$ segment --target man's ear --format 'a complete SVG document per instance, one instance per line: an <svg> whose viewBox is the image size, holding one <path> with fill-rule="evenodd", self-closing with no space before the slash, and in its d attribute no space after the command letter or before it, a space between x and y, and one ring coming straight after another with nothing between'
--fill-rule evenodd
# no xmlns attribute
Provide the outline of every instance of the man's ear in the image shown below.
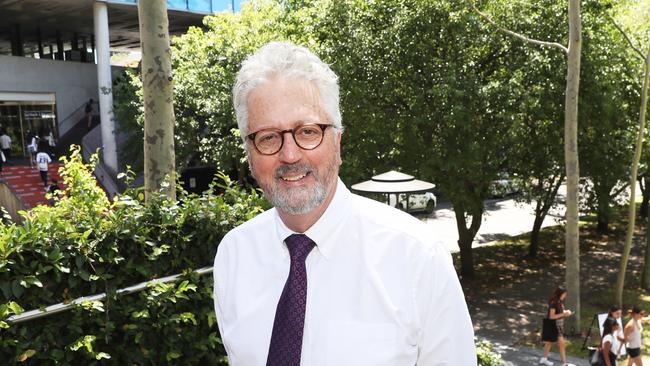
<svg viewBox="0 0 650 366"><path fill-rule="evenodd" d="M342 165L341 152L341 145L342 133L341 131L337 131L335 138L335 145L337 157L337 165Z"/></svg>

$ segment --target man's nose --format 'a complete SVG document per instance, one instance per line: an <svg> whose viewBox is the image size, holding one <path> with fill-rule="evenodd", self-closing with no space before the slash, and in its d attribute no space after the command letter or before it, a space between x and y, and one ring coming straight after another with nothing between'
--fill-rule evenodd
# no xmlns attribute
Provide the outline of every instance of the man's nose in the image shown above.
<svg viewBox="0 0 650 366"><path fill-rule="evenodd" d="M283 145L279 152L279 156L282 162L287 163L294 163L300 160L302 156L302 150L296 143L291 132L290 131L286 131L283 136L284 136L284 140Z"/></svg>

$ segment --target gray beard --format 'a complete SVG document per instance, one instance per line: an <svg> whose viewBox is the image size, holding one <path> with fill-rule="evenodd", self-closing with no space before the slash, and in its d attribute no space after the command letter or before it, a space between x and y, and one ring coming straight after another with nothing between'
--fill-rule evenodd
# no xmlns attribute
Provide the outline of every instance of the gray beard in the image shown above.
<svg viewBox="0 0 650 366"><path fill-rule="evenodd" d="M311 191L306 187L297 187L285 191L277 189L277 186L273 185L270 191L266 195L267 199L273 204L275 208L285 213L292 215L299 215L307 213L319 206L326 199L328 191L325 186L319 182L317 182Z"/></svg>

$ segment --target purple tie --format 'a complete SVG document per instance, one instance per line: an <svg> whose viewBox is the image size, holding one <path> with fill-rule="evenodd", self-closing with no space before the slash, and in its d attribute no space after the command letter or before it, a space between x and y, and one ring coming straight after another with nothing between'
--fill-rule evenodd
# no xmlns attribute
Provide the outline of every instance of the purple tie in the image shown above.
<svg viewBox="0 0 650 366"><path fill-rule="evenodd" d="M293 234L285 239L290 255L290 272L277 306L267 361L267 366L300 366L300 361L304 327L307 291L307 277L305 263L306 258L316 244L304 234Z"/></svg>

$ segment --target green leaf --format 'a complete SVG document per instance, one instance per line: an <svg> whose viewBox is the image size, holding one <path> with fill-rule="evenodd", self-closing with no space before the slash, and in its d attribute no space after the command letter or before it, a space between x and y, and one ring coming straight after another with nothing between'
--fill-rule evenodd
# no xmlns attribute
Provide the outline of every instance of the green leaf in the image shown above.
<svg viewBox="0 0 650 366"><path fill-rule="evenodd" d="M111 357L108 353L102 352L100 352L96 354L95 357L96 360L106 359L110 359Z"/></svg>
<svg viewBox="0 0 650 366"><path fill-rule="evenodd" d="M24 288L25 287L21 286L20 281L18 281L14 280L12 283L12 291L13 295L17 298L20 298L24 292Z"/></svg>
<svg viewBox="0 0 650 366"><path fill-rule="evenodd" d="M167 361L171 361L175 359L177 359L181 357L181 354L177 352L175 352L171 351L173 352L168 352L166 357L167 359Z"/></svg>
<svg viewBox="0 0 650 366"><path fill-rule="evenodd" d="M7 304L7 305L9 309L14 313L12 314L19 314L25 311L24 310L18 303L12 301Z"/></svg>

